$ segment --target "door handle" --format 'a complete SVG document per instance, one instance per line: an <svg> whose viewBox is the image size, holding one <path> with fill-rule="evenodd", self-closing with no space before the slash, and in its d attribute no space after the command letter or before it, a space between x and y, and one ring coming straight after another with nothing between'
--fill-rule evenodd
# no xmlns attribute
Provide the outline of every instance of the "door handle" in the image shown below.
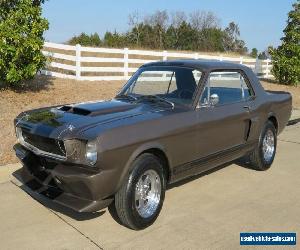
<svg viewBox="0 0 300 250"><path fill-rule="evenodd" d="M242 108L249 110L250 110L250 107L246 105Z"/></svg>

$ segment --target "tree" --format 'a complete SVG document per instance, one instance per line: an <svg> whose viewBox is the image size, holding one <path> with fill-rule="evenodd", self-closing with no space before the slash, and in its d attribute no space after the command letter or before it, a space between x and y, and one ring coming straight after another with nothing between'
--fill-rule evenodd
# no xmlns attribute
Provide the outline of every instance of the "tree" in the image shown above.
<svg viewBox="0 0 300 250"><path fill-rule="evenodd" d="M270 59L272 59L272 55L271 54L274 49L275 48L271 45L269 45L265 52L266 52L266 56Z"/></svg>
<svg viewBox="0 0 300 250"><path fill-rule="evenodd" d="M219 28L220 24L220 20L214 13L209 11L209 12L197 10L190 14L190 22L193 28L199 31L201 31L205 29L218 28Z"/></svg>
<svg viewBox="0 0 300 250"><path fill-rule="evenodd" d="M187 21L187 18L185 12L181 11L178 11L171 13L171 25L176 28L179 28L182 23Z"/></svg>
<svg viewBox="0 0 300 250"><path fill-rule="evenodd" d="M228 27L225 28L224 33L224 41L223 39L224 48L226 51L230 51L237 52L243 54L247 52L247 48L245 47L245 43L244 41L240 39L240 30L238 25L233 22L230 22L228 26Z"/></svg>
<svg viewBox="0 0 300 250"><path fill-rule="evenodd" d="M67 43L73 45L79 44L85 46L90 46L97 47L102 45L102 42L98 34L99 33L96 33L89 35L83 32L79 36L75 36L70 39Z"/></svg>
<svg viewBox="0 0 300 250"><path fill-rule="evenodd" d="M198 37L200 37L201 40L198 41L198 44L197 49L203 51L210 51L214 52L217 51L222 52L224 51L223 42L224 32L219 28L208 28L210 29L205 29L201 31Z"/></svg>
<svg viewBox="0 0 300 250"><path fill-rule="evenodd" d="M140 18L140 15L138 11L134 11L133 13L129 15L128 19L128 23L131 29L131 30L129 33L129 37L135 42L137 46L140 46L140 38L141 34L142 26Z"/></svg>
<svg viewBox="0 0 300 250"><path fill-rule="evenodd" d="M157 39L156 40L156 44L158 44L158 48L160 49L164 48L163 40L165 31L166 31L167 26L169 18L168 14L166 10L162 10L164 11L157 11L153 14L152 15L145 18L145 23L153 27L154 29L154 34Z"/></svg>
<svg viewBox="0 0 300 250"><path fill-rule="evenodd" d="M215 47L218 47L217 51L222 51L224 50L222 45L222 41L218 46L215 46L219 41L218 31L220 30L219 25L220 27L220 21L218 17L212 12L209 12L197 10L190 14L190 22L193 29L195 30L196 38L194 42L196 51L197 50L210 51L215 51Z"/></svg>
<svg viewBox="0 0 300 250"><path fill-rule="evenodd" d="M80 35L72 37L68 42L68 44L73 45L80 44L84 46L91 46L90 42L90 38L89 35L83 32Z"/></svg>
<svg viewBox="0 0 300 250"><path fill-rule="evenodd" d="M169 26L165 34L165 39L164 43L166 48L174 50L178 49L178 31L173 25Z"/></svg>
<svg viewBox="0 0 300 250"><path fill-rule="evenodd" d="M120 34L116 31L114 33L108 32L105 33L104 40L104 45L110 47L114 47L118 48L122 47L127 46L127 36Z"/></svg>
<svg viewBox="0 0 300 250"><path fill-rule="evenodd" d="M43 47L44 41L43 37L44 31L48 29L48 21L42 17L42 12L40 4L44 1L20 0L2 0L0 3L0 81L2 82L7 86L15 86L25 80L32 79L40 69L44 67L46 60L41 51Z"/></svg>
<svg viewBox="0 0 300 250"><path fill-rule="evenodd" d="M194 43L195 39L196 39L194 31L191 26L190 24L185 21L183 21L178 28L178 36L176 42L177 42L177 46L176 49L183 50L193 50L194 46L193 47Z"/></svg>
<svg viewBox="0 0 300 250"><path fill-rule="evenodd" d="M222 52L226 50L244 54L248 51L244 41L239 38L240 33L238 25L232 22L224 31L219 25L220 21L216 15L212 12L196 11L191 14L189 20L183 11L170 12L170 22L168 12L164 11L157 11L151 15L141 18L138 12L134 11L128 18L129 29L127 33L106 32L102 41L102 45L110 47L129 47L133 48L138 47L150 49L165 49L203 51ZM90 35L83 33L81 35L73 37L68 43L74 44L79 43L83 45L89 45L96 46L94 40L100 40L98 34Z"/></svg>
<svg viewBox="0 0 300 250"><path fill-rule="evenodd" d="M259 52L258 59L263 60L264 60L268 59L267 55L265 51L264 51L260 53Z"/></svg>
<svg viewBox="0 0 300 250"><path fill-rule="evenodd" d="M34 0L32 1L34 6L39 6L45 2L45 0Z"/></svg>
<svg viewBox="0 0 300 250"><path fill-rule="evenodd" d="M293 8L288 14L287 26L284 30L284 37L280 39L282 40L282 44L276 49L270 49L273 62L272 72L276 79L281 83L289 85L300 85L300 0L298 0L293 4Z"/></svg>
<svg viewBox="0 0 300 250"><path fill-rule="evenodd" d="M176 49L182 49L182 47L178 44L181 43L183 42L178 40L183 39L179 37L181 32L185 33L186 24L186 18L187 20L185 13L182 11L176 11L171 14L171 26L167 29L166 38L167 41L166 42L170 45L166 45L166 48L170 47Z"/></svg>
<svg viewBox="0 0 300 250"><path fill-rule="evenodd" d="M251 57L256 58L257 58L258 54L258 52L257 48L253 48L250 54Z"/></svg>
<svg viewBox="0 0 300 250"><path fill-rule="evenodd" d="M233 22L230 22L228 26L228 27L225 28L224 33L224 47L226 51L235 51L236 47L236 40L237 42L239 35L240 37L240 30L238 25Z"/></svg>

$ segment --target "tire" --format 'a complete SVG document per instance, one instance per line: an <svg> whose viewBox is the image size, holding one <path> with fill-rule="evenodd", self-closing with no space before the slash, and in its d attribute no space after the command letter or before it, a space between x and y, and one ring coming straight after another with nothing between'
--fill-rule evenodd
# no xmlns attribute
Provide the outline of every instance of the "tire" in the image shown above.
<svg viewBox="0 0 300 250"><path fill-rule="evenodd" d="M267 121L261 132L259 139L258 145L256 147L249 155L250 165L253 169L261 171L264 171L270 168L274 160L276 152L277 144L277 133L276 129L274 125L271 121ZM264 146L265 144L263 143L266 143L270 146Z"/></svg>
<svg viewBox="0 0 300 250"><path fill-rule="evenodd" d="M119 191L115 195L114 206L121 223L127 227L136 230L140 230L152 225L158 216L161 210L165 196L166 184L163 167L159 159L156 156L146 153L139 156L132 164L131 172L122 185Z"/></svg>

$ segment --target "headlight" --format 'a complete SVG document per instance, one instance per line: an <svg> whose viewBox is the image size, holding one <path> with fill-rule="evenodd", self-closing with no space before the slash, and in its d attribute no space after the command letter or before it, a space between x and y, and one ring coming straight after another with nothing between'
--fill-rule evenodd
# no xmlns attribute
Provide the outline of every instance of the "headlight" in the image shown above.
<svg viewBox="0 0 300 250"><path fill-rule="evenodd" d="M86 152L85 156L86 160L89 165L95 165L95 164L97 161L97 142L95 141L89 141L88 143L87 141L86 148Z"/></svg>
<svg viewBox="0 0 300 250"><path fill-rule="evenodd" d="M86 164L92 166L97 162L97 142L96 140L86 142L86 141L75 139L68 139L70 140L65 140L64 143L66 149L67 155L67 159L71 162L77 163L80 164Z"/></svg>

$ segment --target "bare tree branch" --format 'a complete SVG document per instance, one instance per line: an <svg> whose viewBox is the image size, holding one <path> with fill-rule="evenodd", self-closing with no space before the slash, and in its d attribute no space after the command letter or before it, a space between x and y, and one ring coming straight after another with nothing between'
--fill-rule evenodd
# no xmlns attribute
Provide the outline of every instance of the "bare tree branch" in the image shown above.
<svg viewBox="0 0 300 250"><path fill-rule="evenodd" d="M181 24L187 20L187 16L186 16L185 12L181 11L177 11L172 13L171 14L171 24L174 28L178 28Z"/></svg>
<svg viewBox="0 0 300 250"><path fill-rule="evenodd" d="M206 29L213 28L218 28L220 25L220 20L214 13L209 11L209 12L197 10L190 14L190 22L193 28L194 28L199 31Z"/></svg>

